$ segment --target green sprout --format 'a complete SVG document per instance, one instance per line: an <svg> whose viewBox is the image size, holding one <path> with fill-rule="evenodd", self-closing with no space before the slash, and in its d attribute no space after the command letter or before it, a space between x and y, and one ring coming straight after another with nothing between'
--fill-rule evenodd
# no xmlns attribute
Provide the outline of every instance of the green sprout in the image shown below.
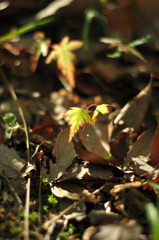
<svg viewBox="0 0 159 240"><path fill-rule="evenodd" d="M5 137L8 139L10 139L13 133L14 132L18 130L19 129L24 131L24 127L17 122L16 120L17 120L15 115L12 113L7 113L3 116L2 117L2 118L4 122L7 126L8 127L5 132Z"/></svg>

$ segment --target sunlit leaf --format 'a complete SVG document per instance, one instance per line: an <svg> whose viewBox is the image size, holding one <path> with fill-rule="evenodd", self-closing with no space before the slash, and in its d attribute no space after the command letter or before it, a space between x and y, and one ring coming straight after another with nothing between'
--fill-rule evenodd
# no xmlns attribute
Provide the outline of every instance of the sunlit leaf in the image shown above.
<svg viewBox="0 0 159 240"><path fill-rule="evenodd" d="M8 33L2 36L0 36L0 42L4 42L13 38L17 36L23 35L24 34L38 27L40 27L50 23L56 20L55 19L55 18L51 16L51 17L46 18L38 21L32 22L29 23L21 27L14 31Z"/></svg>
<svg viewBox="0 0 159 240"><path fill-rule="evenodd" d="M98 116L99 112L103 114L107 114L109 112L108 107L108 105L106 104L100 104L102 105L98 105L95 110L92 117L93 120Z"/></svg>
<svg viewBox="0 0 159 240"><path fill-rule="evenodd" d="M116 38L111 38L103 37L99 39L101 43L102 42L103 43L112 45L117 46L121 44L122 44L121 40Z"/></svg>
<svg viewBox="0 0 159 240"><path fill-rule="evenodd" d="M56 44L52 45L53 50L51 51L46 60L46 62L47 64L51 62L52 60L56 60L57 62L57 67L66 78L71 86L74 88L75 86L75 81L74 77L75 69L74 63L76 59L75 55L71 52L73 51L81 47L82 47L83 43L82 41L69 41L69 37L67 36L65 36L61 41L59 44Z"/></svg>
<svg viewBox="0 0 159 240"><path fill-rule="evenodd" d="M70 118L69 123L70 127L70 131L69 142L70 142L76 133L79 129L79 127L84 125L85 122L89 124L94 125L94 121L91 119L90 114L89 116L90 111L76 107L72 107L71 110L67 111L65 114L65 116Z"/></svg>
<svg viewBox="0 0 159 240"><path fill-rule="evenodd" d="M142 61L146 63L147 62L145 58L143 56L139 51L134 48L136 47L128 47L128 52L133 55L137 57L142 60Z"/></svg>
<svg viewBox="0 0 159 240"><path fill-rule="evenodd" d="M148 42L152 37L151 35L148 35L144 37L133 41L133 42L130 43L131 46L138 46Z"/></svg>
<svg viewBox="0 0 159 240"><path fill-rule="evenodd" d="M114 58L118 58L122 56L123 54L123 52L121 51L117 51L111 54L107 54L107 57Z"/></svg>

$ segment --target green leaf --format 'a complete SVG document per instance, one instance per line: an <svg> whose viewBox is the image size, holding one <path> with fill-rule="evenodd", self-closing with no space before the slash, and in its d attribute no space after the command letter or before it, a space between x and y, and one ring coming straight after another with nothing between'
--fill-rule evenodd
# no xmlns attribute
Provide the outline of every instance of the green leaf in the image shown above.
<svg viewBox="0 0 159 240"><path fill-rule="evenodd" d="M74 88L75 86L75 81L74 76L75 68L74 63L76 59L75 55L71 52L73 51L81 47L82 47L83 43L82 41L69 41L69 37L67 36L65 36L61 41L59 44L56 44L52 45L53 50L50 53L46 59L46 63L48 64L49 63L53 60L56 60L57 62L57 67L66 78L70 85Z"/></svg>
<svg viewBox="0 0 159 240"><path fill-rule="evenodd" d="M49 195L48 198L48 202L52 204L54 206L56 206L58 202L58 200L56 199L57 198L52 195Z"/></svg>
<svg viewBox="0 0 159 240"><path fill-rule="evenodd" d="M14 125L16 120L16 116L12 113L7 113L3 116L2 117L3 120L7 125L12 126Z"/></svg>
<svg viewBox="0 0 159 240"><path fill-rule="evenodd" d="M134 47L134 46L138 46L148 42L152 37L151 35L148 35L144 37L133 41L133 42L130 43L130 45Z"/></svg>
<svg viewBox="0 0 159 240"><path fill-rule="evenodd" d="M85 18L83 30L82 36L83 34L84 47L84 51L88 51L89 47L89 34L91 26L91 24L94 18L95 19L99 22L99 23L103 29L105 33L106 25L107 22L105 17L103 17L103 15L96 9L91 7L91 8L86 9L85 14Z"/></svg>
<svg viewBox="0 0 159 240"><path fill-rule="evenodd" d="M79 127L84 125L84 123L88 123L89 124L94 125L94 121L92 119L89 114L92 111L90 111L76 107L72 107L71 110L67 111L64 116L65 116L70 118L69 123L70 127L70 131L69 142L70 142L76 133L79 129Z"/></svg>
<svg viewBox="0 0 159 240"><path fill-rule="evenodd" d="M111 54L107 54L107 57L114 58L118 58L122 56L123 55L123 51L117 51Z"/></svg>
<svg viewBox="0 0 159 240"><path fill-rule="evenodd" d="M99 112L103 114L107 114L109 112L108 107L108 105L106 104L100 104L102 105L98 105L95 110L92 117L92 120L95 120L99 113Z"/></svg>
<svg viewBox="0 0 159 240"><path fill-rule="evenodd" d="M13 133L13 130L11 129L7 129L4 134L6 135L4 136L8 139L10 139Z"/></svg>
<svg viewBox="0 0 159 240"><path fill-rule="evenodd" d="M128 52L142 60L142 61L146 63L147 62L145 58L143 56L139 51L134 48L136 47L129 46L129 44L127 48Z"/></svg>
<svg viewBox="0 0 159 240"><path fill-rule="evenodd" d="M56 19L53 17L49 17L35 22L32 22L26 25L19 28L13 32L8 33L2 36L0 36L0 43L3 42L7 41L17 36L19 36L34 29L38 27L40 27L44 25L48 24L54 21Z"/></svg>
<svg viewBox="0 0 159 240"><path fill-rule="evenodd" d="M159 191L159 184L149 181L148 180L148 184L152 187Z"/></svg>

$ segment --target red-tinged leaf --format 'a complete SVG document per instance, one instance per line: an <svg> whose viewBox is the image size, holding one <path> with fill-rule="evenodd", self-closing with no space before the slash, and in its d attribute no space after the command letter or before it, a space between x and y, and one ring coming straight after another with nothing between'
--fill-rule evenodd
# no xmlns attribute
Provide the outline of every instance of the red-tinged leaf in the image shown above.
<svg viewBox="0 0 159 240"><path fill-rule="evenodd" d="M81 143L79 143L75 141L73 141L75 150L77 155L82 159L82 160L87 161L94 164L105 165L111 168L111 164L110 166L108 160L105 159L93 153L86 150L82 147Z"/></svg>
<svg viewBox="0 0 159 240"><path fill-rule="evenodd" d="M74 63L76 59L75 55L71 52L73 51L81 47L82 47L83 43L82 41L69 41L69 37L67 36L63 38L59 44L60 45L56 44L52 45L53 50L51 51L46 60L46 63L50 63L52 60L56 60L57 62L57 67L66 78L71 86L74 88L75 86L75 81L74 77L75 69Z"/></svg>
<svg viewBox="0 0 159 240"><path fill-rule="evenodd" d="M39 134L46 138L47 139L51 139L49 138L53 136L51 136L54 128L58 126L57 122L53 119L49 111L46 111L42 117L42 119L41 124L35 126L33 130L34 133Z"/></svg>
<svg viewBox="0 0 159 240"><path fill-rule="evenodd" d="M156 132L152 140L151 145L150 161L150 163L154 166L158 166L159 162L159 124L156 129Z"/></svg>
<svg viewBox="0 0 159 240"><path fill-rule="evenodd" d="M71 110L67 111L64 116L70 118L69 123L70 127L70 131L69 142L70 142L79 129L79 127L84 125L84 123L88 123L89 124L94 125L94 121L91 119L90 114L89 116L90 111L76 107L72 107Z"/></svg>

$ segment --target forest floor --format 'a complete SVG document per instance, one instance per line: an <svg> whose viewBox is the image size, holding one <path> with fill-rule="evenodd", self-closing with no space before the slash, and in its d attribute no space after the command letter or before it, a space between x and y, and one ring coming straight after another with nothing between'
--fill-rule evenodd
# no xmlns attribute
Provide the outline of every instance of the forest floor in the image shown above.
<svg viewBox="0 0 159 240"><path fill-rule="evenodd" d="M74 0L66 1L60 1L63 7L58 6L57 1L14 1L0 3L0 143L0 239L49 240L77 239L88 240L159 240L159 208L158 204L159 178L158 170L159 156L158 146L159 142L159 60L158 56L159 33L156 27L159 20L157 8L159 3L139 0L135 3L128 1L81 1ZM83 116L73 116L74 132L71 132L71 120L64 114L74 107L79 110L87 109L91 104L90 111L99 113L97 119L92 120L92 114L84 130L82 126L86 120ZM38 26L37 22L49 17L53 17L50 23ZM30 23L31 31L26 27L23 35L21 27ZM108 112L104 115L101 109L104 105L108 107ZM36 22L36 30L32 23ZM115 54L121 55L117 59ZM106 55L111 53L111 58ZM71 60L76 58L75 63Z"/></svg>

